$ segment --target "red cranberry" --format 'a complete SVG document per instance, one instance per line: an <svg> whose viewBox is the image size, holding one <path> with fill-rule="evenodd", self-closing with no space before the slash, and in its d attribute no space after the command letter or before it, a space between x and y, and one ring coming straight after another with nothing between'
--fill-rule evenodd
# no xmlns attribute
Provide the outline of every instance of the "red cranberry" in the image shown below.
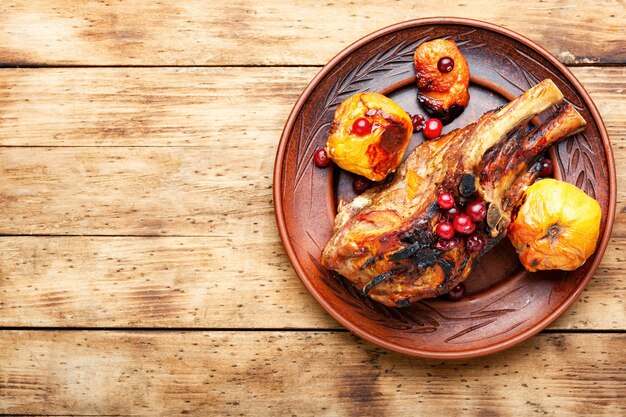
<svg viewBox="0 0 626 417"><path fill-rule="evenodd" d="M439 195L437 199L437 203L441 208L445 209L449 209L453 207L454 207L455 202L454 201L454 197L449 193L443 193Z"/></svg>
<svg viewBox="0 0 626 417"><path fill-rule="evenodd" d="M359 136L364 136L370 133L371 133L372 128L372 124L368 119L364 117L360 117L353 122L352 129L352 133L353 133Z"/></svg>
<svg viewBox="0 0 626 417"><path fill-rule="evenodd" d="M444 239L450 239L454 237L454 227L449 223L447 222L438 223L435 229L435 233Z"/></svg>
<svg viewBox="0 0 626 417"><path fill-rule="evenodd" d="M413 127L413 132L418 132L424 128L426 120L424 116L418 114L414 114L411 119Z"/></svg>
<svg viewBox="0 0 626 417"><path fill-rule="evenodd" d="M325 149L322 148L317 150L314 155L314 162L316 166L322 168L327 167L330 165L331 161L330 157L328 155L325 150Z"/></svg>
<svg viewBox="0 0 626 417"><path fill-rule="evenodd" d="M442 73L448 73L452 71L454 67L454 60L451 58L447 56L440 58L437 65L438 70Z"/></svg>
<svg viewBox="0 0 626 417"><path fill-rule="evenodd" d="M475 230L475 226L470 217L464 214L460 214L453 220L454 229L458 232L462 234L472 234Z"/></svg>
<svg viewBox="0 0 626 417"><path fill-rule="evenodd" d="M365 177L359 176L353 180L353 187L354 191L358 194L360 194L367 190L370 186L371 185L371 181Z"/></svg>
<svg viewBox="0 0 626 417"><path fill-rule="evenodd" d="M554 170L552 161L548 158L541 160L541 168L539 172L542 177L551 177L553 173Z"/></svg>
<svg viewBox="0 0 626 417"><path fill-rule="evenodd" d="M451 250L458 246L461 242L461 239L454 237L448 240L446 239L439 239L435 244L435 248L442 251L446 252Z"/></svg>
<svg viewBox="0 0 626 417"><path fill-rule="evenodd" d="M481 234L477 233L475 233L468 237L466 241L466 246L469 251L479 252L484 248L486 244L486 240L485 239Z"/></svg>
<svg viewBox="0 0 626 417"><path fill-rule="evenodd" d="M447 210L447 215L448 221L452 221L462 212L455 206Z"/></svg>
<svg viewBox="0 0 626 417"><path fill-rule="evenodd" d="M447 298L453 301L457 301L461 300L464 296L466 292L465 284L461 283L454 287L446 294Z"/></svg>
<svg viewBox="0 0 626 417"><path fill-rule="evenodd" d="M435 118L431 118L426 121L423 130L423 134L425 138L429 139L433 139L437 137L441 134L442 128L442 123L439 119Z"/></svg>
<svg viewBox="0 0 626 417"><path fill-rule="evenodd" d="M486 205L483 201L475 200L468 205L465 212L470 218L474 222L481 222L486 217L487 211Z"/></svg>

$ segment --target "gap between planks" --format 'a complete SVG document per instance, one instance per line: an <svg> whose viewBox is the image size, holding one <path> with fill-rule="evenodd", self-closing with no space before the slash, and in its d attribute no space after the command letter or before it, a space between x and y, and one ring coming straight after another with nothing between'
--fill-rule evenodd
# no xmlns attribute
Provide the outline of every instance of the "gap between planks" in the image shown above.
<svg viewBox="0 0 626 417"><path fill-rule="evenodd" d="M74 65L70 64L66 65L58 64L26 64L4 63L0 62L0 69L82 69L123 68L164 68L183 69L187 68L191 69L198 68L295 68L316 68L321 69L325 65L313 64L227 64L219 65L221 64L171 65ZM564 66L569 67L583 68L586 67L626 67L626 63L614 62L605 63L599 62L579 62L567 63L560 61ZM587 57L582 57L583 61Z"/></svg>
<svg viewBox="0 0 626 417"><path fill-rule="evenodd" d="M183 69L187 68L191 69L198 68L316 68L321 69L324 65L312 64L228 64L223 65L217 64L193 65L74 65L70 64L66 65L56 64L23 64L4 63L0 62L0 69L74 69L88 69L92 68L96 69L109 68L164 68ZM609 66L617 66L626 65L626 63L576 63L574 64L567 64L567 66L574 66L581 67L588 66L592 67Z"/></svg>
<svg viewBox="0 0 626 417"><path fill-rule="evenodd" d="M349 330L345 328L316 328L312 327L300 328L261 328L257 327L245 328L184 327L74 327L62 327L48 326L42 327L20 326L6 326L0 328L0 333L6 331L29 331L37 332L58 331L81 332L124 332L143 333L147 332L164 333L186 333L211 332L222 333L231 332L242 333L246 332L275 333L296 333L300 332L323 333L349 333ZM626 334L626 330L612 329L548 329L541 330L538 334Z"/></svg>
<svg viewBox="0 0 626 417"><path fill-rule="evenodd" d="M8 414L4 413L0 413L0 417L70 417L68 416L75 417L129 417L138 416L140 415L128 414L74 414L76 413L68 414L18 414L14 413Z"/></svg>

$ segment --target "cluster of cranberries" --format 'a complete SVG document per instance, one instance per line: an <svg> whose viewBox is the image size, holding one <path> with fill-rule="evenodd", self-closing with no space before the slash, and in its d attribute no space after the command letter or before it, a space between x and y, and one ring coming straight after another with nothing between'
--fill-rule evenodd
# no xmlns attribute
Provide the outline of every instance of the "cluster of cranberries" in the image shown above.
<svg viewBox="0 0 626 417"><path fill-rule="evenodd" d="M484 238L481 233L476 233L476 224L481 222L486 218L487 210L485 203L480 200L475 200L469 203L465 208L464 213L455 203L454 197L450 194L445 192L440 194L437 199L437 203L441 209L445 210L445 219L436 225L435 232L440 238L435 245L436 248L443 251L450 251L461 243L460 235L466 237L465 244L468 250L473 251L479 251L483 249L486 243Z"/></svg>
<svg viewBox="0 0 626 417"><path fill-rule="evenodd" d="M477 199L470 202L462 209L462 201L457 205L454 198L450 193L443 192L438 195L437 202L438 206L444 211L444 220L436 225L434 233L440 237L435 244L435 248L444 252L452 250L463 242L461 237L465 237L465 245L468 250L474 252L478 252L482 250L486 243L484 236L480 232L476 232L477 224L481 224L484 220L488 211L485 202ZM454 301L460 300L465 294L465 285L461 283L449 291L446 295L447 298Z"/></svg>

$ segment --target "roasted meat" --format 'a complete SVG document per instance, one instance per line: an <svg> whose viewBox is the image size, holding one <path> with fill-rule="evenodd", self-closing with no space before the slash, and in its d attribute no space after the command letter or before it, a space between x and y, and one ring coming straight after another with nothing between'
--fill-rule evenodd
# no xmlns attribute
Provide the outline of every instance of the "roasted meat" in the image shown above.
<svg viewBox="0 0 626 417"><path fill-rule="evenodd" d="M486 113L475 123L453 131L437 140L425 142L418 146L399 167L393 179L366 192L347 204L341 203L335 220L334 233L322 253L321 262L326 268L339 272L370 298L389 306L407 306L420 299L442 295L467 278L478 259L505 235L512 213L521 203L524 188L538 177L536 159L549 145L584 128L586 122L570 104L560 106L549 119L535 128L529 126L529 120L562 100L563 96L551 80L545 80L503 107ZM487 204L487 216L481 228L476 231L487 244L481 251L471 251L462 243L447 251L439 248L433 231L444 215L437 205L437 196L443 192L450 193L458 199L468 196L481 199Z"/></svg>
<svg viewBox="0 0 626 417"><path fill-rule="evenodd" d="M468 90L470 75L468 64L453 40L437 39L419 45L414 55L414 64L418 89L418 100L429 114L440 119L445 124L450 122L464 110L470 98Z"/></svg>

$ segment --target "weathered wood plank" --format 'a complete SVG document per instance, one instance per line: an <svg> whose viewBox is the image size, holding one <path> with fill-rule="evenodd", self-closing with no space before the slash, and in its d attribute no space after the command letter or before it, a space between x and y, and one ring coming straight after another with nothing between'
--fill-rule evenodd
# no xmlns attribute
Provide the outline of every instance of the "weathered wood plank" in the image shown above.
<svg viewBox="0 0 626 417"><path fill-rule="evenodd" d="M0 145L35 146L170 146L205 146L218 150L238 146L242 149L251 147L260 152L273 153L285 121L298 96L320 68L301 67L265 68L126 68L0 69ZM591 94L603 116L614 140L626 137L626 109L622 98L626 83L623 67L581 67L571 69Z"/></svg>
<svg viewBox="0 0 626 417"><path fill-rule="evenodd" d="M271 189L271 175L274 159L274 151L236 145L224 145L207 148L118 147L96 148L92 147L68 148L0 148L0 157L0 234L38 234L195 235L232 238L240 244L253 241L264 241L269 233L274 234L274 222Z"/></svg>
<svg viewBox="0 0 626 417"><path fill-rule="evenodd" d="M190 0L163 3L106 1L79 3L69 0L4 2L0 7L0 63L6 65L208 65L323 64L344 48L364 35L394 23L415 18L446 15L479 19L502 25L520 33L541 44L566 63L626 62L626 52L623 46L623 23L626 19L626 9L620 0L607 1L600 5L590 2L560 1L555 4L534 0L516 5L515 19L511 18L511 4L484 0L470 2L440 1L435 7L404 0L391 5L385 0L373 0L363 3L336 2L323 5L311 0L288 1L270 0L260 3L239 0L228 2L197 2Z"/></svg>
<svg viewBox="0 0 626 417"><path fill-rule="evenodd" d="M623 416L626 411L626 364L623 351L626 346L626 334L543 334L511 349L486 358L447 362L414 359L380 349L347 333L257 332L107 332L1 331L0 336L0 413L173 415L186 414L223 416L246 415L314 415L327 416L378 415L382 416L414 414L417 408L420 415L454 415L476 413L483 415L530 415L589 416Z"/></svg>
<svg viewBox="0 0 626 417"><path fill-rule="evenodd" d="M263 225L263 236L249 241L235 234L202 238L98 238L76 237L0 237L0 326L123 327L288 328L335 328L340 326L319 307L294 274L273 225Z"/></svg>
<svg viewBox="0 0 626 417"><path fill-rule="evenodd" d="M269 232L266 239L242 243L236 238L222 237L200 238L177 238L7 237L0 238L0 326L88 327L255 328L341 328L310 296L295 275L276 235ZM556 329L587 329L626 330L626 304L622 301L626 286L623 267L625 239L613 239L595 277L580 298L551 328Z"/></svg>
<svg viewBox="0 0 626 417"><path fill-rule="evenodd" d="M205 146L217 150L236 147L244 148L255 147L255 151L273 153L286 118L301 92L320 68L122 68L0 69L0 145L73 146L81 145L140 146Z"/></svg>

